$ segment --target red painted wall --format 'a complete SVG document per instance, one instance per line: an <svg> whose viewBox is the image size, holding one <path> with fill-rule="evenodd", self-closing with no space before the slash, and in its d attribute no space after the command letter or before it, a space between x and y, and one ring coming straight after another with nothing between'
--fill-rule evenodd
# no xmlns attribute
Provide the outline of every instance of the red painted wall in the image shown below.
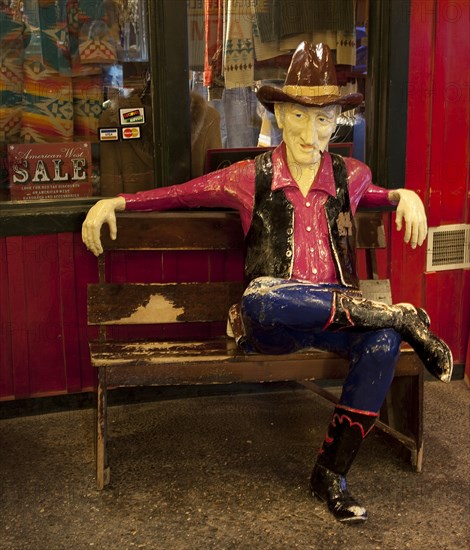
<svg viewBox="0 0 470 550"><path fill-rule="evenodd" d="M425 203L430 227L469 222L470 198L469 172L470 62L470 3L466 0L411 0L411 14L407 145L407 172L405 185L419 194ZM456 363L465 363L470 320L470 270L451 270L425 274L426 260L425 247L414 251L402 244L402 235L391 231L391 280L394 301L407 301L424 305L431 315L433 329L450 344Z"/></svg>
<svg viewBox="0 0 470 550"><path fill-rule="evenodd" d="M79 236L67 233L26 237L11 237L0 239L0 329L0 399L7 399L82 391L91 388L95 382L88 358L87 339L89 330L86 324L86 283L97 280L97 267L93 258L82 246Z"/></svg>

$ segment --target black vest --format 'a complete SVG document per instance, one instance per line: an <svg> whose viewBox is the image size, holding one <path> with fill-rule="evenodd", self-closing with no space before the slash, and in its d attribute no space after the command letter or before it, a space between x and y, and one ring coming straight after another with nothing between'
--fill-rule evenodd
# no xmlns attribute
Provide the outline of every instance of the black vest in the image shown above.
<svg viewBox="0 0 470 550"><path fill-rule="evenodd" d="M288 201L283 190L272 191L272 151L260 155L255 159L256 173L256 183L254 207L251 224L246 239L245 274L248 280L263 276L269 276L279 278L289 278L292 272L294 241L293 237L294 215L293 205ZM358 279L356 271L355 227L350 205L347 170L342 156L331 154L336 191L336 197L329 196L325 204L325 209L328 225L330 247L338 282L349 287L358 287Z"/></svg>

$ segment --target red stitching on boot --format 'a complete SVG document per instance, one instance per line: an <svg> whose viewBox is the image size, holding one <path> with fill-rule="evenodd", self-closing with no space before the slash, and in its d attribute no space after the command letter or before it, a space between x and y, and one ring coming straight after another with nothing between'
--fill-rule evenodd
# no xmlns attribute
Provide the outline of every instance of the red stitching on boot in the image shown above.
<svg viewBox="0 0 470 550"><path fill-rule="evenodd" d="M342 404L338 404L337 403L336 408L340 408L345 410L348 411L363 415L370 416L378 417L379 413L378 412L368 411L360 409L353 408Z"/></svg>
<svg viewBox="0 0 470 550"><path fill-rule="evenodd" d="M350 427L357 426L358 426L361 432L363 440L366 437L373 427L373 426L366 432L365 432L364 428L360 422L354 422L350 417L345 414L344 415L340 415L336 412L333 416L331 423L332 425L336 426L335 420L338 419L341 425L343 421L343 419L347 419L349 421ZM333 439L330 440L333 441Z"/></svg>

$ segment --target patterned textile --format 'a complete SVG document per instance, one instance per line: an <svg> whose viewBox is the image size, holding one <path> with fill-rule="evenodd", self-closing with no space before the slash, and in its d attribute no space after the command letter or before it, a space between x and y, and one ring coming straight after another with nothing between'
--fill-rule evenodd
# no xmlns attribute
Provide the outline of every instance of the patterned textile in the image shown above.
<svg viewBox="0 0 470 550"><path fill-rule="evenodd" d="M68 74L70 69L69 50L69 36L67 22L66 2L63 0L57 2L49 0L40 1L34 0L24 0L24 13L26 21L31 31L31 41L27 50L27 54L35 57L41 61L49 70L53 70L62 74Z"/></svg>
<svg viewBox="0 0 470 550"><path fill-rule="evenodd" d="M254 58L253 35L253 27L251 13L251 7L245 3L238 0L227 0L227 29L225 38L223 66L224 74L225 88L229 90L234 88L247 87L253 84L254 80Z"/></svg>
<svg viewBox="0 0 470 550"><path fill-rule="evenodd" d="M279 0L263 0L263 2L253 4L253 32L256 62L274 58L284 53L293 51L303 40L315 43L323 42L328 45L336 54L335 63L339 65L356 66L356 41L354 0L297 0L293 2L283 2ZM268 71L266 67L258 67L255 63L255 76L257 80L264 78L273 78L273 71Z"/></svg>
<svg viewBox="0 0 470 550"><path fill-rule="evenodd" d="M21 133L21 141L25 143L66 141L73 141L73 118L72 85L71 78L49 70L33 61L24 64L25 72L23 90L24 88L23 100L24 104Z"/></svg>
<svg viewBox="0 0 470 550"><path fill-rule="evenodd" d="M111 25L107 12L105 9L105 3L94 0L78 0L78 19L80 24L79 43L79 50L80 62L83 64L93 63L92 64L100 63L101 64L117 62L117 51L116 47L119 42L119 34L115 25Z"/></svg>
<svg viewBox="0 0 470 550"><path fill-rule="evenodd" d="M316 43L323 42L329 45L336 53L336 64L355 66L356 60L355 20L354 0L295 0L295 2L284 2L280 0L264 0L259 3L254 3L253 16L255 23L255 56L257 60L268 59L271 52L273 58L279 54L294 49L304 40ZM273 53L277 46L277 54Z"/></svg>
<svg viewBox="0 0 470 550"><path fill-rule="evenodd" d="M273 40L264 42L262 41L258 25L254 17L253 26L253 34L254 50L254 54L256 61L261 61L274 58L280 55L279 40Z"/></svg>
<svg viewBox="0 0 470 550"><path fill-rule="evenodd" d="M7 11L6 7L0 4L0 142L12 143L19 139L21 123L22 97L23 50L24 28L22 21L15 20L13 14Z"/></svg>
<svg viewBox="0 0 470 550"><path fill-rule="evenodd" d="M67 0L67 16L69 35L69 47L71 70L73 76L83 76L93 74L102 74L102 67L98 64L87 63L85 64L81 63L79 51L80 23L79 16L80 12L79 7L79 0Z"/></svg>
<svg viewBox="0 0 470 550"><path fill-rule="evenodd" d="M6 193L9 186L7 155L7 143L69 142L74 141L97 141L99 121L102 112L103 96L103 63L113 63L117 60L116 47L119 41L119 32L114 10L115 1L99 0L0 0L0 193ZM93 44L86 43L89 37L93 37ZM96 44L95 51L90 47Z"/></svg>
<svg viewBox="0 0 470 550"><path fill-rule="evenodd" d="M224 26L224 0L204 0L205 39L204 74L203 80L203 84L208 87L217 84L221 84L222 74L222 57Z"/></svg>
<svg viewBox="0 0 470 550"><path fill-rule="evenodd" d="M103 21L94 21L88 25L82 25L81 30L79 48L80 63L85 64L89 63L110 64L117 62L117 52L113 40L109 38L108 28Z"/></svg>
<svg viewBox="0 0 470 550"><path fill-rule="evenodd" d="M73 117L72 86L69 54L68 56L69 37L68 33L66 3L45 1L38 4L35 0L24 0L24 11L26 20L31 30L31 38L24 52L23 110L22 117L21 141L25 143L42 142L71 141L73 137Z"/></svg>
<svg viewBox="0 0 470 550"><path fill-rule="evenodd" d="M280 4L281 0L264 0L261 2L254 2L253 7L254 18L257 27L261 42L265 43L269 43L273 42L278 44L280 37Z"/></svg>
<svg viewBox="0 0 470 550"><path fill-rule="evenodd" d="M98 121L102 111L103 93L102 67L97 64L81 62L79 51L80 29L86 18L86 13L81 8L85 7L95 15L103 16L102 2L82 2L78 0L23 0L24 24L20 14L16 21L2 2L0 6L0 141L29 143L80 140L97 141Z"/></svg>
<svg viewBox="0 0 470 550"><path fill-rule="evenodd" d="M341 31L337 31L336 54L336 63L338 64L356 66L356 37L355 32Z"/></svg>
<svg viewBox="0 0 470 550"><path fill-rule="evenodd" d="M204 9L201 9L199 5L191 3L188 3L187 23L188 27L188 55L189 69L193 71L204 71L205 49L205 22Z"/></svg>
<svg viewBox="0 0 470 550"><path fill-rule="evenodd" d="M267 42L302 33L310 33L314 31L335 30L352 31L354 28L355 10L355 0L297 0L293 1L277 0L263 0L263 2L255 3L255 15L262 41Z"/></svg>
<svg viewBox="0 0 470 550"><path fill-rule="evenodd" d="M102 113L103 95L103 79L101 75L96 76L76 77L72 79L73 101L74 141L98 141L98 130L100 117Z"/></svg>
<svg viewBox="0 0 470 550"><path fill-rule="evenodd" d="M18 142L21 128L22 98L22 75L23 53L24 26L18 13L13 10L10 3L0 2L0 195L6 194L8 187L8 175L7 144Z"/></svg>
<svg viewBox="0 0 470 550"><path fill-rule="evenodd" d="M355 32L345 31L317 31L312 34L310 40L316 43L322 42L327 44L331 49L335 51L336 56L335 61L336 65L348 65L352 66L356 65L356 43Z"/></svg>

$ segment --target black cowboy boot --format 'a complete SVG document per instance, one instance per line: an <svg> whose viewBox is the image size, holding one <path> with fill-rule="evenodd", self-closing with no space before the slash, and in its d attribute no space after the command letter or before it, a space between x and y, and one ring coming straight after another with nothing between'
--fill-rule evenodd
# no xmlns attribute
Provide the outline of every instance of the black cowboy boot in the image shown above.
<svg viewBox="0 0 470 550"><path fill-rule="evenodd" d="M405 341L409 343L423 363L427 370L435 377L444 382L450 382L452 376L453 362L451 350L442 340L429 330L429 317L423 309L417 309L410 304L398 304L390 306L379 302L351 297L339 292L335 292L331 322L327 328L331 330L353 327L359 329L376 329L391 328L397 331Z"/></svg>
<svg viewBox="0 0 470 550"><path fill-rule="evenodd" d="M351 466L362 442L374 425L377 414L357 411L338 405L335 410L310 479L310 488L313 495L327 503L329 509L338 521L353 523L364 522L368 517L367 512L350 494L348 490L345 477Z"/></svg>

